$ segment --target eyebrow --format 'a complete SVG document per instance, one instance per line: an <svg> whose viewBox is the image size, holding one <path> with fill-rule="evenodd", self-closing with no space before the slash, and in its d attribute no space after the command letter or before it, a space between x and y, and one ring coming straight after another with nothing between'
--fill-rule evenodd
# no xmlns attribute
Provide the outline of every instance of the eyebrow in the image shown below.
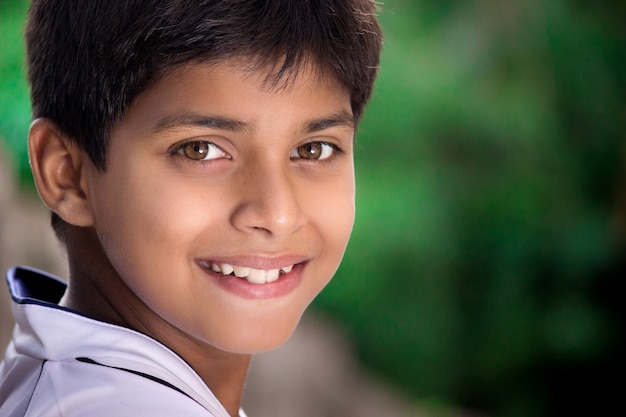
<svg viewBox="0 0 626 417"><path fill-rule="evenodd" d="M196 113L182 113L164 117L158 121L153 130L155 133L164 130L180 127L202 127L232 131L239 131L250 130L251 126L249 124L233 119L225 117L208 115L204 115Z"/></svg>
<svg viewBox="0 0 626 417"><path fill-rule="evenodd" d="M328 117L323 118L310 121L304 124L304 132L308 134L317 132L334 127L341 126L350 128L355 129L355 124L353 115L349 112L341 111L342 112L335 113Z"/></svg>
<svg viewBox="0 0 626 417"><path fill-rule="evenodd" d="M236 132L241 131L249 131L253 128L252 124L226 117L186 112L164 117L158 120L153 130L156 133L165 130L181 127L202 127ZM309 121L304 123L302 130L308 134L339 126L354 128L355 126L353 115L349 112L341 111L326 117Z"/></svg>

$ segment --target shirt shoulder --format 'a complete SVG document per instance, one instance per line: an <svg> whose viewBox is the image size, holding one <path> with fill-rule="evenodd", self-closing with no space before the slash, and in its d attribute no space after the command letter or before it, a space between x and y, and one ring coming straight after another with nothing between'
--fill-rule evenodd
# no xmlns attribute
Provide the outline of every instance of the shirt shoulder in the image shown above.
<svg viewBox="0 0 626 417"><path fill-rule="evenodd" d="M166 416L178 415L212 417L228 417L228 413L195 371L178 355L159 342L133 330L89 318L56 304L65 289L65 284L54 277L47 276L35 270L15 268L6 275L13 300L12 308L16 323L12 341L0 366L0 417L47 416Z"/></svg>
<svg viewBox="0 0 626 417"><path fill-rule="evenodd" d="M65 417L82 417L86 416L101 417L117 416L158 417L181 415L192 417L216 417L197 402L180 391L159 380L125 370L75 360L63 362L45 362L28 406L25 417L56 417L61 415Z"/></svg>

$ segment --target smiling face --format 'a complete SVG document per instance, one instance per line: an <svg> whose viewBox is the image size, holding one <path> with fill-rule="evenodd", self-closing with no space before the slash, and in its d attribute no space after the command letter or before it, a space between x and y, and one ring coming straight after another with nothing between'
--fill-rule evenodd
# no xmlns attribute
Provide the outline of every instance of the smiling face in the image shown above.
<svg viewBox="0 0 626 417"><path fill-rule="evenodd" d="M353 126L349 94L334 83L316 76L312 71L304 71L286 88L272 88L264 83L266 72L247 72L230 61L214 65L191 65L172 72L138 98L110 136L105 173L90 165L86 167L87 196L101 245L116 274L111 278L124 284L114 291L103 290L104 304L111 304L118 313L140 321L158 339L174 346L181 337L228 352L253 353L277 347L290 336L306 307L330 280L341 261L352 228L354 215Z"/></svg>

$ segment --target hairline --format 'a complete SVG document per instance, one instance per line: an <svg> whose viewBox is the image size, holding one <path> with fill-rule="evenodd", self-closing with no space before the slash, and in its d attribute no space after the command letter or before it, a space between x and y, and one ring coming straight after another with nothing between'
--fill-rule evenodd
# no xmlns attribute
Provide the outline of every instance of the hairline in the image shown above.
<svg viewBox="0 0 626 417"><path fill-rule="evenodd" d="M178 71L182 71L195 66L204 66L208 69L221 64L227 64L242 70L251 77L259 72L266 73L262 80L262 87L268 90L277 92L286 90L295 84L302 75L307 73L312 74L317 83L328 82L350 94L350 89L340 81L339 77L330 71L325 70L331 66L320 64L312 54L308 53L299 60L294 62L289 66L284 65L284 58L276 59L254 55L244 57L231 55L194 58L168 65L158 69L155 74L145 87L135 94L118 118L110 120L109 125L105 127L104 138L104 152L102 165L92 161L98 170L105 172L109 154L108 150L109 140L114 129L125 117L140 97L155 87L167 77ZM350 103L351 127L356 130L361 115L355 113L352 102ZM332 114L339 119L346 119L346 114ZM74 137L70 139L80 146L80 141Z"/></svg>

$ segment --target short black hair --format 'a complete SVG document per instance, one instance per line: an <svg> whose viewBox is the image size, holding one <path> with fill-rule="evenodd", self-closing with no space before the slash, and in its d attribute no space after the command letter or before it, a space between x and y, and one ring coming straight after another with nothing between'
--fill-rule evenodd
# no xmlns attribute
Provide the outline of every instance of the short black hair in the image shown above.
<svg viewBox="0 0 626 417"><path fill-rule="evenodd" d="M365 105L371 95L379 64L382 36L376 16L377 6L374 0L33 0L29 11L26 33L28 73L34 118L43 117L51 119L67 137L86 151L96 167L105 170L107 142L111 129L124 115L136 97L174 68L190 63L215 63L230 59L242 59L256 66L271 68L272 81L278 83L287 80L311 60L320 73L335 80L350 93L352 109L356 123L360 119ZM62 220L53 214L53 227L62 241Z"/></svg>

